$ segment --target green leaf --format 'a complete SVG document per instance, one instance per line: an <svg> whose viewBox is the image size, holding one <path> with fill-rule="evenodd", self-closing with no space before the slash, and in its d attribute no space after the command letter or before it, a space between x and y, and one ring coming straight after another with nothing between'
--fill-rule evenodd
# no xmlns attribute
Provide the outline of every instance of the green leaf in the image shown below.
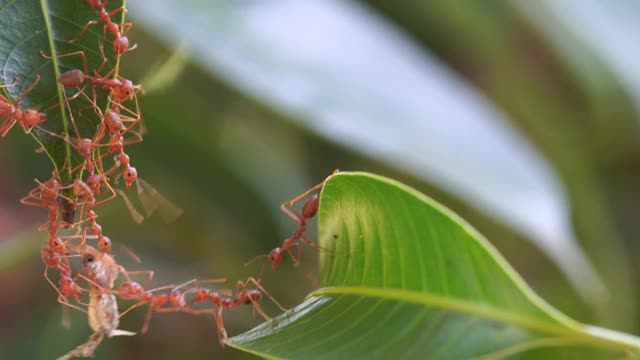
<svg viewBox="0 0 640 360"><path fill-rule="evenodd" d="M506 124L508 119L474 89L445 67L424 48L417 50L416 43L390 23L359 4L350 2L271 2L258 6L251 2L205 2L197 0L141 0L132 3L132 14L161 41L172 47L182 39L190 39L195 60L208 71L322 136L432 183L526 235L557 264L583 298L595 307L605 306L606 287L573 233L567 199L560 180L543 157L521 136ZM290 29L298 24L305 24L295 32ZM384 62L369 61L383 58Z"/></svg>
<svg viewBox="0 0 640 360"><path fill-rule="evenodd" d="M33 90L19 101L20 109L34 108L46 112L47 121L40 125L45 129L59 134L66 133L73 139L77 137L71 124L69 114L64 106L59 106L64 100L64 90L57 80L62 72L72 69L83 69L81 56L47 59L40 55L40 50L50 57L83 50L87 59L90 74L100 66L102 59L99 49L99 42L103 35L101 24L92 26L77 42L69 45L68 41L77 38L82 28L88 21L96 19L96 15L87 4L81 1L55 0L2 0L0 4L0 28L5 29L0 36L0 81L4 84L11 84L18 77L18 85L3 89L3 96L13 99L30 86L40 75L40 80ZM71 180L70 169L83 161L67 142L57 137L53 137L35 129L31 134L39 146L43 146L58 172L66 165L67 171L61 173L64 182ZM81 137L92 138L95 132L95 127L99 119L92 110L86 108L89 104L80 98L69 103ZM106 59L115 59L108 38L105 47ZM109 60L101 73L103 75L112 69L117 63ZM122 5L123 1L112 1L109 6L117 7ZM22 132L19 125L15 125L11 133ZM66 88L68 96L75 94L77 90ZM99 97L99 104L106 104L104 97ZM123 20L121 15L115 15L113 19Z"/></svg>
<svg viewBox="0 0 640 360"><path fill-rule="evenodd" d="M321 271L323 287L313 292L304 303L287 313L246 333L228 340L229 345L261 356L280 358L359 358L500 359L530 350L543 348L562 349L572 355L581 354L598 355L591 348L613 351L640 350L640 338L581 324L558 312L533 292L486 239L451 211L420 193L392 180L365 173L338 173L326 183L321 194L319 214L319 244L331 251L321 251Z"/></svg>

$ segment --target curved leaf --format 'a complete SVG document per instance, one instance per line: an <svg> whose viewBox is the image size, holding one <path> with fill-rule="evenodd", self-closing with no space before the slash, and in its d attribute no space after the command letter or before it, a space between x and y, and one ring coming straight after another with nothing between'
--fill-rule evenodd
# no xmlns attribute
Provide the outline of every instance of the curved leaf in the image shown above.
<svg viewBox="0 0 640 360"><path fill-rule="evenodd" d="M429 181L524 233L552 258L586 300L595 303L603 301L606 292L603 283L578 244L572 232L564 190L549 165L535 149L510 126L502 113L470 86L381 18L352 2L331 1L313 2L285 1L260 3L248 2L157 1L143 0L131 4L140 21L171 46L188 38L195 58L202 66L245 92L270 105L325 137Z"/></svg>
<svg viewBox="0 0 640 360"><path fill-rule="evenodd" d="M16 1L8 0L0 2L0 28L5 29L0 36L0 81L4 84L12 84L17 77L17 85L3 89L5 97L12 99L30 86L40 75L40 80L33 90L19 101L20 109L35 108L46 113L48 120L40 125L45 129L59 134L66 133L72 140L76 138L66 107L58 105L64 102L64 90L57 80L62 72L71 69L83 69L81 56L47 59L40 55L41 50L48 56L60 55L83 50L86 56L90 74L103 63L98 44L102 36L102 28L98 25L94 25L75 43L69 45L68 41L77 38L84 25L97 17L87 4L81 1L49 0L24 0ZM52 137L38 130L34 130L31 134L38 143L45 148L57 171L65 167L69 170L82 161L79 156L68 143L57 137ZM95 132L95 126L99 120L95 113L85 108L89 105L80 98L70 102L81 137L92 138ZM116 64L109 60L100 75L103 75L111 70ZM104 46L107 59L115 58L108 43ZM61 174L65 183L72 179L68 170ZM112 1L109 6L117 7L122 5L123 1ZM77 90L67 88L67 95L72 96ZM22 131L17 124L10 132L18 132ZM121 16L115 15L114 20Z"/></svg>
<svg viewBox="0 0 640 360"><path fill-rule="evenodd" d="M537 296L514 271L492 245L470 226L446 208L416 191L394 181L366 173L338 173L326 183L321 194L319 214L319 243L332 252L321 252L321 269L324 287L312 293L306 302L289 312L244 334L229 340L230 345L259 355L287 358L406 358L461 359L471 358L498 359L536 348L561 347L575 355L589 348L622 350L640 348L640 338L580 324L560 313Z"/></svg>

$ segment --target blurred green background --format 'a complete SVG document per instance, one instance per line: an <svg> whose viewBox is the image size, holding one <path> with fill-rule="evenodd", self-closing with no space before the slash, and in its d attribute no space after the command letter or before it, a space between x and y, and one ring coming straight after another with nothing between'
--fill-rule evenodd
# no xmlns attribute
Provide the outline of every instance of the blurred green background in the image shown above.
<svg viewBox="0 0 640 360"><path fill-rule="evenodd" d="M139 98L148 131L144 143L130 146L129 154L140 175L186 212L176 223L166 225L155 215L140 225L133 223L120 199L102 207L99 220L115 244L114 255L129 269L155 269L154 285L225 276L235 281L259 273L261 261L244 267L245 262L276 247L296 227L279 209L279 204L324 179L334 169L371 171L406 182L455 210L483 233L542 297L575 319L637 334L640 327L637 297L639 209L640 191L639 70L632 60L640 60L640 50L632 40L640 18L640 8L630 0L613 4L592 0L555 6L549 1L533 5L520 1L412 1L310 2L306 5L293 1L131 1L129 15L136 25L128 37L139 46L123 58L123 74L146 87L147 93ZM18 200L51 171L46 158L35 154L33 140L14 132L0 143L0 270L0 359L46 359L56 357L85 341L90 331L82 314L72 311L72 328L61 327L62 311L50 286L43 279L39 248L45 245L45 235L30 232L46 219L44 211L20 206ZM578 295L559 267L541 248L534 232L494 212L474 194L484 191L520 211L522 189L484 181L486 172L508 182L519 170L522 148L531 149L555 173L531 172L530 176L557 178L559 193L550 193L566 211L568 225L607 288L607 296L597 301ZM180 314L157 314L147 335L105 340L95 359L251 358L245 353L219 348L213 320ZM286 259L276 273L265 271L264 285L280 302L293 307L315 286L316 251L304 247L301 270ZM237 334L260 322L248 308L225 313L228 334ZM478 115L477 128L462 127L455 116L476 111L477 101L494 110ZM506 122L515 130L514 134L485 134L485 123ZM135 331L141 326L144 310L124 317L120 328ZM471 178L481 186L466 193L465 185L447 186L448 179ZM431 160L444 159L450 172L422 166ZM449 91L429 94L414 86L417 81ZM119 244L125 244L143 260L140 266L127 257ZM524 213L534 221L550 215L543 209ZM440 138L445 144L431 153L427 144ZM266 311L275 316L278 310L265 302ZM500 162L513 151L515 160ZM543 187L531 193L549 195ZM437 109L423 114L415 109ZM460 137L439 136L451 132ZM485 164L473 162L485 156Z"/></svg>

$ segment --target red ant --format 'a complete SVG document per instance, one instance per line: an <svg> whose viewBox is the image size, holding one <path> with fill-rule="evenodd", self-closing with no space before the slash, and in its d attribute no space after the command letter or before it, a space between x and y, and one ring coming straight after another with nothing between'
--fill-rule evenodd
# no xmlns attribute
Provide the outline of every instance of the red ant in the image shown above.
<svg viewBox="0 0 640 360"><path fill-rule="evenodd" d="M149 305L144 323L141 329L141 333L146 333L148 329L153 313L183 312L198 315L213 312L208 309L201 310L188 307L186 299L187 292L179 290L197 280L192 280L177 286L170 285L148 290L147 288L151 278L150 276L144 287L138 283L130 280L122 284L115 292L121 299L138 301L139 302L131 306L119 316L123 316L130 311L141 306ZM226 282L226 278L221 278L204 281L210 283L217 283ZM153 292L170 288L172 290L167 294L153 294ZM171 307L162 307L167 304Z"/></svg>
<svg viewBox="0 0 640 360"><path fill-rule="evenodd" d="M99 18L98 20L91 20L85 25L76 39L69 41L70 44L78 40L90 26L102 22L105 24L103 30L103 37L100 42L101 49L108 32L114 35L115 37L112 44L113 50L117 57L121 56L125 52L129 50L133 50L136 46L129 48L129 43L128 39L125 35L131 28L133 24L131 23L121 23L123 24L114 23L111 19L112 16L118 13L127 11L124 6L119 7L109 12L105 10L108 0L103 3L98 0L89 0L88 3Z"/></svg>
<svg viewBox="0 0 640 360"><path fill-rule="evenodd" d="M284 240L279 248L278 246L270 252L268 256L270 262L273 270L277 268L282 259L283 252L287 252L297 266L299 263L300 249L298 241L302 241L315 248L329 251L306 239L304 235L307 226L306 221L315 216L319 206L319 196L315 193L303 204L301 214L296 210L294 203L298 201L314 191L321 188L329 179L339 171L337 168L333 173L322 182L316 185L310 189L295 197L281 204L280 209L300 226L295 230L291 237ZM297 255L295 257L291 251L294 247L297 251Z"/></svg>
<svg viewBox="0 0 640 360"><path fill-rule="evenodd" d="M0 134L3 138L17 122L19 123L25 133L30 133L31 128L47 120L46 114L33 109L27 109L21 110L18 104L19 100L27 94L32 91L40 79L40 75L36 75L36 79L33 84L15 98L13 103L4 96L0 95L0 118L6 117L5 121L0 124ZM8 85L1 85L0 88L5 88L13 86L17 83L17 78L15 83Z"/></svg>
<svg viewBox="0 0 640 360"><path fill-rule="evenodd" d="M45 264L44 277L56 291L58 295L57 301L63 305L67 306L86 313L85 310L69 302L68 298L75 298L77 302L81 305L87 306L89 304L85 304L80 301L83 291L88 291L79 286L71 276L71 268L67 258L69 257L66 246L62 240L55 236L49 238L49 245L41 250L42 259ZM57 287L48 276L48 268L53 268L59 270L60 276Z"/></svg>
<svg viewBox="0 0 640 360"><path fill-rule="evenodd" d="M70 225L73 221L73 216L69 217L66 203L71 205L72 210L75 211L75 206L73 201L69 198L61 194L61 190L73 187L73 185L63 186L59 183L56 173L54 172L51 178L43 183L37 180L38 186L21 199L20 202L25 205L44 208L49 211L48 222L39 227L38 230L41 231L46 227L50 236L55 236L59 228L60 224L57 220L59 210L58 199L62 199L63 209L63 222Z"/></svg>
<svg viewBox="0 0 640 360"><path fill-rule="evenodd" d="M258 303L261 299L263 294L266 296L283 311L290 311L280 305L259 283L255 278L248 278L246 282L238 281L236 285L235 296L232 298L226 297L222 297L220 293L211 291L205 288L196 288L193 298L191 302L195 303L207 300L216 305L215 314L220 346L224 347L224 343L227 338L227 334L224 325L222 314L223 309L232 309L247 304L252 304L255 310L267 321L271 320ZM248 286L250 283L255 285L258 289L249 290Z"/></svg>
<svg viewBox="0 0 640 360"><path fill-rule="evenodd" d="M82 58L83 67L84 71L77 69L68 70L61 74L58 80L63 86L72 87L80 87L85 81L89 81L90 85L93 89L93 102L96 102L95 88L101 86L106 90L111 90L111 100L117 104L116 107L124 108L120 104L127 100L134 99L136 102L136 113L126 109L136 117L139 113L139 109L135 95L139 92L143 92L142 85L135 85L129 80L120 76L117 78L110 79L109 77L115 72L116 68L112 69L103 78L98 75L106 64L106 57L96 72L94 76L89 75L88 65L84 51L77 51L65 54L56 55L55 58L60 58L78 55ZM55 57L46 55L41 49L40 54L47 59L51 59ZM73 100L79 96L84 86L81 91L70 97L69 100Z"/></svg>

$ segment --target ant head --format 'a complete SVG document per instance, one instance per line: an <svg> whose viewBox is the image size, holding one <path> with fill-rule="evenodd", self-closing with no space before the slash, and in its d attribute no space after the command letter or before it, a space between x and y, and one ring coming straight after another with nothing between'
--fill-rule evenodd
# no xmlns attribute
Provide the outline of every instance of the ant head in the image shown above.
<svg viewBox="0 0 640 360"><path fill-rule="evenodd" d="M83 83L85 79L84 74L81 70L73 69L74 70L69 70L61 74L58 81L64 86L73 87L79 86Z"/></svg>
<svg viewBox="0 0 640 360"><path fill-rule="evenodd" d="M312 218L316 213L318 209L319 203L319 198L318 194L313 194L304 204L302 208L302 214L304 218L309 219L307 218Z"/></svg>
<svg viewBox="0 0 640 360"><path fill-rule="evenodd" d="M275 270L279 263L282 259L282 251L280 247L278 247L274 249L269 253L269 260L272 266L272 269Z"/></svg>
<svg viewBox="0 0 640 360"><path fill-rule="evenodd" d="M128 99L132 98L134 94L135 88L131 80L127 79L124 79L121 86L120 85L120 89L126 98Z"/></svg>
<svg viewBox="0 0 640 360"><path fill-rule="evenodd" d="M99 250L103 252L107 252L111 249L112 245L111 240L106 236L100 236L98 240L98 246Z"/></svg>
<svg viewBox="0 0 640 360"><path fill-rule="evenodd" d="M46 114L37 111L33 109L27 109L23 111L23 122L25 126L29 127L34 126L47 120L47 118Z"/></svg>
<svg viewBox="0 0 640 360"><path fill-rule="evenodd" d="M118 56L120 56L129 49L129 42L127 37L125 36L119 36L121 37L116 37L113 42L113 49L114 53Z"/></svg>
<svg viewBox="0 0 640 360"><path fill-rule="evenodd" d="M123 174L126 187L129 188L137 179L137 171L134 167L130 166L127 166L124 171Z"/></svg>
<svg viewBox="0 0 640 360"><path fill-rule="evenodd" d="M111 133L117 133L122 130L123 130L123 124L121 119L119 115L115 112L111 110L108 110L105 114L104 119L106 124L108 128Z"/></svg>
<svg viewBox="0 0 640 360"><path fill-rule="evenodd" d="M58 253L63 253L66 249L66 247L64 243L60 238L56 236L52 236L49 240L49 248L54 251Z"/></svg>

